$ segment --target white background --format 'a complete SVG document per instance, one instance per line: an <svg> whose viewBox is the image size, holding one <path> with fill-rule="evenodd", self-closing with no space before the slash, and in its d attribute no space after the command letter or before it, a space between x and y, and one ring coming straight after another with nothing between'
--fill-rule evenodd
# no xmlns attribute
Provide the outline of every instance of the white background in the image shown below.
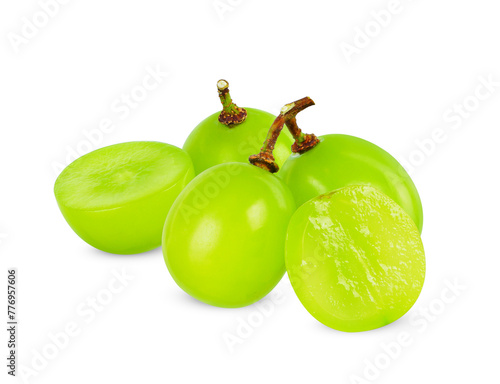
<svg viewBox="0 0 500 384"><path fill-rule="evenodd" d="M402 0L384 27L373 23L375 12L391 9L388 1L221 0L218 13L212 0L69 1L44 19L38 1L1 1L0 23L4 36L0 48L1 279L5 282L7 267L19 268L19 364L38 371L25 382L40 383L280 383L465 383L498 380L498 269L499 191L500 83L474 96L482 80L500 82L500 8L497 0ZM159 140L180 146L197 123L220 108L215 86L219 77L228 79L236 103L277 113L282 105L307 95L318 104L300 115L299 124L306 132L351 134L370 140L389 151L410 169L422 197L425 215L423 238L427 257L427 278L420 299L404 318L379 330L355 334L338 332L321 325L301 306L285 277L272 295L259 304L240 309L219 309L196 302L179 289L168 274L160 249L134 256L109 255L93 249L75 235L59 213L52 191L58 163L64 164L69 151L85 148L85 132L96 130L103 119L111 119L115 129L99 137L92 149L130 140ZM127 117L112 110L122 94L141 84L149 66L169 73ZM92 319L77 314L88 298L98 295L121 269L135 278ZM50 335L58 335L75 322L80 333L54 352ZM38 18L38 32L17 45L13 41L32 17ZM413 342L386 359L383 346L407 335ZM445 304L440 296L456 280L465 288L448 294ZM259 325L243 335L237 326L248 320ZM358 51L347 57L340 46L353 45L357 37ZM231 352L223 336L242 337ZM49 353L50 360L32 365L37 353ZM384 367L378 374L366 371L372 362ZM366 40L356 35L367 27L372 36ZM466 103L463 118L452 110ZM2 336L2 356L7 353L5 332ZM5 292L0 294L3 312L6 305ZM1 382L8 375L2 362ZM418 146L425 142L425 154Z"/></svg>

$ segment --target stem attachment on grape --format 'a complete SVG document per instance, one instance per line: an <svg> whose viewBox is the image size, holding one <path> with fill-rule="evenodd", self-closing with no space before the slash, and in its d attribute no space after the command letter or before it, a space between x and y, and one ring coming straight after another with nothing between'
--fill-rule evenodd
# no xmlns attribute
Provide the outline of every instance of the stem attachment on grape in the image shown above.
<svg viewBox="0 0 500 384"><path fill-rule="evenodd" d="M307 139L307 135L302 134L301 130L297 127L295 119L297 114L310 106L314 105L314 101L308 97L307 97L286 105L282 108L280 113L275 120L269 130L266 138L259 154L250 156L249 159L250 163L272 173L278 172L279 168L273 155L273 151L277 140L285 124L288 126L289 122L292 121L292 127L296 128L297 136L293 135L296 141L295 146L300 135L304 136L303 144L308 140L311 142L312 136L319 141L314 135L310 135L311 139Z"/></svg>
<svg viewBox="0 0 500 384"><path fill-rule="evenodd" d="M229 84L226 80L221 79L217 83L218 92L223 108L218 118L219 122L231 128L235 126L244 122L247 116L247 111L243 108L238 107L232 100L229 91Z"/></svg>

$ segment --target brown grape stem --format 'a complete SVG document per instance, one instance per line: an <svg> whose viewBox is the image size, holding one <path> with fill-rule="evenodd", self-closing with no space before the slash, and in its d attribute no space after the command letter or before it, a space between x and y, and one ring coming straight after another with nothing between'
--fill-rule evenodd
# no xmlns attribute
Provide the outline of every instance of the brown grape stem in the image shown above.
<svg viewBox="0 0 500 384"><path fill-rule="evenodd" d="M269 130L266 138L259 154L255 155L251 155L249 158L250 163L261 168L266 170L272 173L276 173L279 169L279 167L274 158L273 153L274 147L279 136L284 126L285 122L284 116L280 113L275 120Z"/></svg>
<svg viewBox="0 0 500 384"><path fill-rule="evenodd" d="M308 97L306 97L296 102L303 106L303 108L296 111L292 109L288 115L285 123L295 141L292 147L292 152L301 154L315 147L319 142L319 140L316 135L312 134L304 134L297 124L296 117L297 113L306 108L312 105L315 105L314 101Z"/></svg>
<svg viewBox="0 0 500 384"><path fill-rule="evenodd" d="M217 83L218 92L223 108L218 118L219 122L231 128L235 126L244 122L247 116L247 111L243 108L238 107L232 100L229 91L229 84L226 80L221 79Z"/></svg>
<svg viewBox="0 0 500 384"><path fill-rule="evenodd" d="M300 144L309 145L311 144L303 144L313 142L312 136L319 142L315 135L304 135L298 127L296 123L296 115L301 111L315 104L314 101L308 97L306 97L286 105L282 108L280 113L275 120L269 130L266 138L259 154L250 156L249 159L250 163L272 173L275 173L280 169L273 155L273 151L277 140L285 124L286 124L296 141L292 147L292 151L297 142L297 141L303 137L303 139ZM293 128L295 132L291 132Z"/></svg>

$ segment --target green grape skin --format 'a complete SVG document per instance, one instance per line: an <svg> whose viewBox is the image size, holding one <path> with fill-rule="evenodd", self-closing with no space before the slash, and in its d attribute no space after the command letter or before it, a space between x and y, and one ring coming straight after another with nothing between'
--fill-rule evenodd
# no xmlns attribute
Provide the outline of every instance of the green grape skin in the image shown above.
<svg viewBox="0 0 500 384"><path fill-rule="evenodd" d="M218 122L219 112L215 113L204 120L193 130L186 140L183 149L192 157L196 175L213 166L228 162L238 162L247 163L250 155L258 153L275 118L272 114L261 110L246 107L247 117L243 123L230 127ZM274 155L279 166L283 164L290 154L293 141L289 132L283 132L277 141L274 151Z"/></svg>
<svg viewBox="0 0 500 384"><path fill-rule="evenodd" d="M181 193L168 214L163 233L163 251L166 264L171 275L180 288L198 300L214 306L230 308L247 306L261 299L273 289L285 273L284 248L287 225L296 207L291 193L286 185L275 175L252 165L241 163L224 163L209 169L197 176Z"/></svg>
<svg viewBox="0 0 500 384"><path fill-rule="evenodd" d="M377 188L400 205L412 218L421 233L423 225L423 214L420 196L410 176L394 157L381 148L370 142L353 136L338 134L330 134L319 137L320 143L305 153L291 155L282 167L279 175L291 189L298 207L315 196L350 185L369 185Z"/></svg>
<svg viewBox="0 0 500 384"><path fill-rule="evenodd" d="M148 251L161 245L163 225L170 207L180 192L194 176L193 165L187 153L181 149L165 143L140 141L116 144L93 151L77 159L64 169L55 182L54 191L58 205L65 219L78 236L93 247L106 252L118 254L134 254Z"/></svg>
<svg viewBox="0 0 500 384"><path fill-rule="evenodd" d="M399 319L413 306L421 291L425 277L425 255L419 231L413 221L400 206L377 189L364 185L345 187L314 198L299 207L290 221L286 242L286 266L291 283L300 301L313 317L330 328L347 332L367 331L384 326Z"/></svg>

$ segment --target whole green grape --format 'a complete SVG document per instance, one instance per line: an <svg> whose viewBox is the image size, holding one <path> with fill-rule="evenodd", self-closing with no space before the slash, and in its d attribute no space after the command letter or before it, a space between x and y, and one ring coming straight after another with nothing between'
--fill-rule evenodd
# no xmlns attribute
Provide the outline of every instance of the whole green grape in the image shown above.
<svg viewBox="0 0 500 384"><path fill-rule="evenodd" d="M313 135L305 135L314 137L314 142L304 151L300 151L300 145L294 143L294 153L286 160L281 169L279 175L291 189L298 206L316 196L345 186L361 184L372 186L377 188L399 204L411 216L421 233L423 225L423 212L420 196L411 178L399 162L386 151L372 143L357 137L340 134L329 134L317 138ZM304 136L292 121L292 132L299 130L296 134L297 140L305 140Z"/></svg>
<svg viewBox="0 0 500 384"><path fill-rule="evenodd" d="M366 185L345 187L313 198L297 209L289 223L286 242L286 267L294 290L305 308L320 322L337 330L349 332L365 331L384 326L402 317L413 306L421 291L425 276L425 255L419 232L411 217L395 202L377 189Z"/></svg>
<svg viewBox="0 0 500 384"><path fill-rule="evenodd" d="M277 177L258 167L242 163L224 163L209 169L199 175L182 191L170 210L166 220L163 235L163 251L166 264L171 275L177 284L186 292L193 297L208 304L221 307L242 307L258 301L270 292L280 280L285 272L284 249L286 231L289 220L295 209L295 204L289 188Z"/></svg>
<svg viewBox="0 0 500 384"><path fill-rule="evenodd" d="M194 169L188 154L181 149L165 143L144 141L122 143L102 148L84 155L66 167L56 180L54 191L57 202L64 217L73 230L86 242L96 248L106 252L121 254L133 254L147 251L161 246L162 230L167 214L176 197L194 176Z"/></svg>
<svg viewBox="0 0 500 384"><path fill-rule="evenodd" d="M183 149L192 157L196 175L213 166L228 162L241 162L246 163L250 155L258 151L266 135L276 116L264 111L252 108L240 108L233 103L229 94L228 83L221 79L218 83L218 90L223 106L223 111L212 114L195 127L184 144ZM278 139L275 149L275 154L278 164L283 164L291 152L290 148L293 141L290 134L287 132Z"/></svg>

